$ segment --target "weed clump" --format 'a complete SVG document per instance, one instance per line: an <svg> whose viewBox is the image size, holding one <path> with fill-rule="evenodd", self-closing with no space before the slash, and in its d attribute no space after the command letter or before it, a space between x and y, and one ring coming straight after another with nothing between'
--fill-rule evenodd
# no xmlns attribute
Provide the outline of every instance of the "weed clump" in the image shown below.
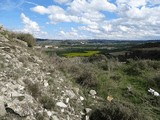
<svg viewBox="0 0 160 120"><path fill-rule="evenodd" d="M41 92L40 88L38 83L33 83L35 84L31 83L27 83L27 86L29 91L34 98L38 98L40 96Z"/></svg>
<svg viewBox="0 0 160 120"><path fill-rule="evenodd" d="M41 104L43 104L43 106L45 109L49 109L50 110L54 108L55 106L55 101L53 100L54 99L49 96L45 95L41 97L40 100Z"/></svg>
<svg viewBox="0 0 160 120"><path fill-rule="evenodd" d="M27 33L17 33L16 36L16 38L26 42L28 45L28 47L32 47L36 44L36 40L31 34Z"/></svg>
<svg viewBox="0 0 160 120"><path fill-rule="evenodd" d="M97 79L96 75L90 72L86 71L87 72L83 72L77 79L76 82L81 85L87 87L96 87L97 85Z"/></svg>
<svg viewBox="0 0 160 120"><path fill-rule="evenodd" d="M133 107L134 106L128 105L127 105L119 103L113 103L111 104L104 106L106 107L96 109L92 112L90 116L90 120L147 120L147 118L146 118L139 113L140 112Z"/></svg>
<svg viewBox="0 0 160 120"><path fill-rule="evenodd" d="M158 88L156 89L160 88L160 74L158 74L149 78L148 79L148 88Z"/></svg>

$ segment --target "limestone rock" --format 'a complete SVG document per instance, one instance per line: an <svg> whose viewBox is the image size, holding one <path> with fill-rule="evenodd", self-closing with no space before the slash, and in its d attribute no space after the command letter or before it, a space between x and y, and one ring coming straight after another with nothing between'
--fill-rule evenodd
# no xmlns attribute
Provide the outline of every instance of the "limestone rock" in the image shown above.
<svg viewBox="0 0 160 120"><path fill-rule="evenodd" d="M30 109L27 104L28 103L19 102L18 100L14 100L16 101L13 101L13 103L9 103L7 107L11 109L16 113L20 115L21 117L25 116L29 116L30 114Z"/></svg>
<svg viewBox="0 0 160 120"><path fill-rule="evenodd" d="M89 116L85 116L85 120L89 120Z"/></svg>
<svg viewBox="0 0 160 120"><path fill-rule="evenodd" d="M0 117L1 117L5 116L6 112L3 100L2 101L2 97L0 97Z"/></svg>
<svg viewBox="0 0 160 120"><path fill-rule="evenodd" d="M49 85L47 81L44 81L44 86L47 87L49 86L47 85Z"/></svg>
<svg viewBox="0 0 160 120"><path fill-rule="evenodd" d="M66 95L70 97L72 99L76 96L75 93L71 90L66 90Z"/></svg>
<svg viewBox="0 0 160 120"><path fill-rule="evenodd" d="M68 106L62 102L57 102L56 105L62 108L66 108Z"/></svg>
<svg viewBox="0 0 160 120"><path fill-rule="evenodd" d="M80 100L83 101L84 99L84 97L80 96Z"/></svg>
<svg viewBox="0 0 160 120"><path fill-rule="evenodd" d="M28 49L26 43L22 41L15 38L8 40L8 38L2 34L3 30L0 33L0 92L0 96L5 96L3 99L0 97L0 118L7 113L12 113L11 116L5 116L7 120L17 120L17 115L24 118L24 120L35 120L41 118L45 120L81 120L81 115L80 111L84 109L82 101L84 100L83 95L80 89L74 86L71 81L67 80L65 76L58 70L54 63L48 63L48 60L44 60L46 56L44 56L33 49ZM4 105L5 102L5 107ZM53 110L54 107L54 112Z"/></svg>
<svg viewBox="0 0 160 120"><path fill-rule="evenodd" d="M26 47L28 47L28 46L27 42L14 38L13 40L21 44Z"/></svg>
<svg viewBox="0 0 160 120"><path fill-rule="evenodd" d="M58 117L54 115L55 116L50 117L53 119L51 120L59 120L59 118Z"/></svg>
<svg viewBox="0 0 160 120"><path fill-rule="evenodd" d="M66 98L66 102L65 100L66 104L68 104L70 99L68 98Z"/></svg>
<svg viewBox="0 0 160 120"><path fill-rule="evenodd" d="M93 110L89 108L85 108L85 113L87 114L91 112Z"/></svg>
<svg viewBox="0 0 160 120"><path fill-rule="evenodd" d="M89 91L90 95L95 96L97 94L95 90L90 90L90 93Z"/></svg>

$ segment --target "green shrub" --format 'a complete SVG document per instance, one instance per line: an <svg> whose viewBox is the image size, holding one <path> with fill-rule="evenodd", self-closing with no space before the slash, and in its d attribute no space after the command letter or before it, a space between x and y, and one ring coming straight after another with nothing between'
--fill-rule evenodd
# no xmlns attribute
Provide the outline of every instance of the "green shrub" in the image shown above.
<svg viewBox="0 0 160 120"><path fill-rule="evenodd" d="M38 113L36 113L35 116L36 120L44 120L45 118L42 114Z"/></svg>
<svg viewBox="0 0 160 120"><path fill-rule="evenodd" d="M45 109L49 109L50 110L54 108L55 106L55 102L53 98L49 96L45 95L46 96L42 96L40 99L41 104L43 104L43 106Z"/></svg>
<svg viewBox="0 0 160 120"><path fill-rule="evenodd" d="M119 74L115 74L109 77L111 78L111 79L115 81L118 81L123 77Z"/></svg>
<svg viewBox="0 0 160 120"><path fill-rule="evenodd" d="M143 74L142 73L141 69L139 67L135 66L130 66L124 70L125 73L126 71L127 75L136 76Z"/></svg>
<svg viewBox="0 0 160 120"><path fill-rule="evenodd" d="M36 44L36 40L31 34L27 33L17 33L16 36L16 38L21 40L27 42L28 46L28 47L32 47Z"/></svg>
<svg viewBox="0 0 160 120"><path fill-rule="evenodd" d="M81 85L83 86L90 87L96 87L97 85L97 77L96 76L93 72L85 71L77 78L76 82Z"/></svg>
<svg viewBox="0 0 160 120"><path fill-rule="evenodd" d="M38 83L33 83L35 84L31 83L27 83L27 86L29 91L34 98L38 98L40 96L41 92L40 88Z"/></svg>
<svg viewBox="0 0 160 120"><path fill-rule="evenodd" d="M148 78L148 88L155 88L159 89L160 92L160 74L158 74L154 76Z"/></svg>
<svg viewBox="0 0 160 120"><path fill-rule="evenodd" d="M17 33L11 31L9 32L8 33L8 37L10 40L14 38L17 38Z"/></svg>
<svg viewBox="0 0 160 120"><path fill-rule="evenodd" d="M132 106L119 103L111 103L111 104L104 106L106 107L96 109L92 112L90 116L90 120L146 120L148 119L144 117L138 112L141 112L137 110Z"/></svg>
<svg viewBox="0 0 160 120"><path fill-rule="evenodd" d="M105 55L99 54L95 54L91 56L90 56L86 59L88 59L88 62L96 62L107 61L107 57Z"/></svg>
<svg viewBox="0 0 160 120"><path fill-rule="evenodd" d="M141 63L140 61L133 61L133 60L128 61L128 63L126 64L124 71L128 75L130 75L130 76L138 76L142 74L142 70L144 70L145 69L145 66L144 65L142 65L143 62ZM141 63L141 64L140 63Z"/></svg>

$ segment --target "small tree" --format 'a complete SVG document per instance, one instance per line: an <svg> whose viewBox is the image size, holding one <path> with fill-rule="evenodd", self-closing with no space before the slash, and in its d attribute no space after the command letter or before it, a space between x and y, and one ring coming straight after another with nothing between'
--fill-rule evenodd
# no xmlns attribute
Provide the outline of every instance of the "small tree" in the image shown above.
<svg viewBox="0 0 160 120"><path fill-rule="evenodd" d="M31 34L27 33L18 33L17 35L17 39L19 39L23 41L27 42L28 46L28 47L32 47L36 44L36 40Z"/></svg>

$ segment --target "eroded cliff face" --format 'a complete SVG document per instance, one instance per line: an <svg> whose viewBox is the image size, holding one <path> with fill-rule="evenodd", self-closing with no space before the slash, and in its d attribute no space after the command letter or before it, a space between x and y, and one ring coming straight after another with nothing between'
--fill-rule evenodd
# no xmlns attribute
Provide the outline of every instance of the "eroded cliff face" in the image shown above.
<svg viewBox="0 0 160 120"><path fill-rule="evenodd" d="M1 107L0 114L0 119L7 120L51 120L80 120L82 115L83 106L83 102L84 98L80 90L76 87L59 71L40 53L28 48L26 43L20 40L14 38L10 38L6 35L1 27L0 34L0 109Z"/></svg>

